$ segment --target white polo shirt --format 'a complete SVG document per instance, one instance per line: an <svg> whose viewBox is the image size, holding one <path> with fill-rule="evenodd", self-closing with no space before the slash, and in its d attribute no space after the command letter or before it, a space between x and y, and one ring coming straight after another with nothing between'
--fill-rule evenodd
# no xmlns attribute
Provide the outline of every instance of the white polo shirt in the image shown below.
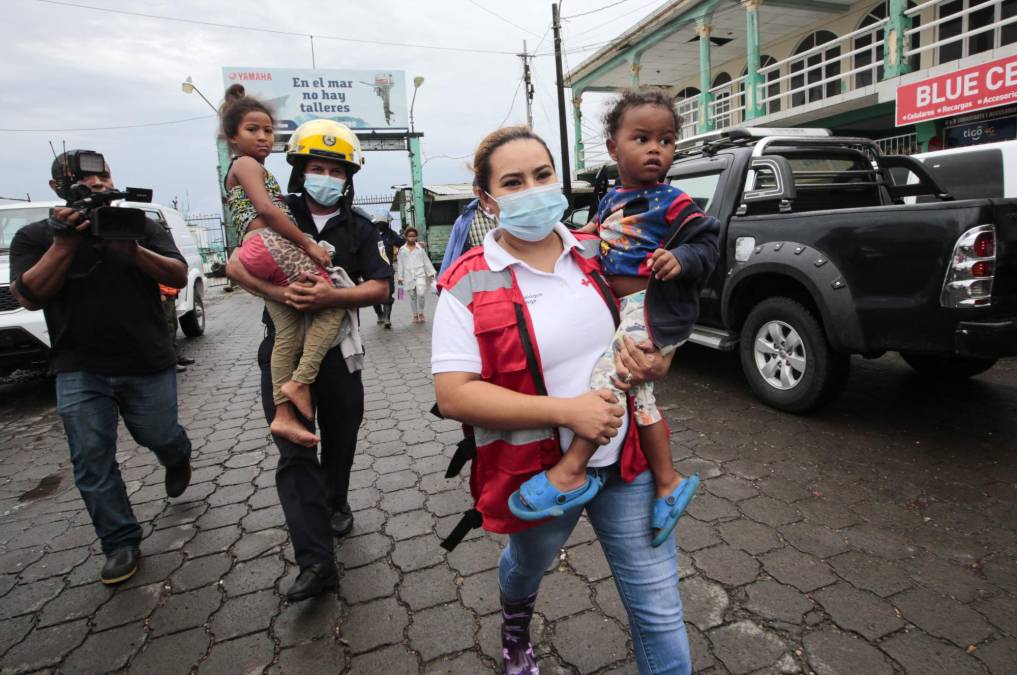
<svg viewBox="0 0 1017 675"><path fill-rule="evenodd" d="M512 265L521 291L527 303L541 360L546 387L550 396L566 398L578 396L590 390L589 381L594 366L603 353L610 348L615 329L610 311L597 289L586 277L568 251L580 244L564 225L558 224L554 229L564 243L563 253L556 262L553 273L541 272L514 257L497 242L498 229L490 232L484 238L484 258L492 271L500 271ZM481 373L481 357L474 329L473 314L452 293L442 292L434 315L432 339L432 373L458 372ZM588 464L592 467L610 466L618 460L628 421L627 409L620 432L609 444L598 449ZM575 437L573 431L563 427L559 429L563 452Z"/></svg>

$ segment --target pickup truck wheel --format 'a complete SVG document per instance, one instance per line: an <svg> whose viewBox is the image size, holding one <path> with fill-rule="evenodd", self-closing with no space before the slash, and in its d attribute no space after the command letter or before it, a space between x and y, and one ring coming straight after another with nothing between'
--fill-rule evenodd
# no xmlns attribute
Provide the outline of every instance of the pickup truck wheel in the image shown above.
<svg viewBox="0 0 1017 675"><path fill-rule="evenodd" d="M902 352L901 356L916 372L925 377L949 380L956 380L965 379L987 371L996 363L997 359L988 358L984 359L972 358L966 358L955 356L942 356Z"/></svg>
<svg viewBox="0 0 1017 675"><path fill-rule="evenodd" d="M187 337L192 338L203 335L205 328L205 313L203 301L202 285L196 283L194 287L194 302L193 309L189 312L181 316L179 320L182 331Z"/></svg>
<svg viewBox="0 0 1017 675"><path fill-rule="evenodd" d="M762 301L751 310L742 328L740 338L740 353L743 371L754 393L767 405L786 412L803 413L820 407L843 387L849 368L849 355L836 353L830 348L821 324L807 308L792 299L777 297Z"/></svg>

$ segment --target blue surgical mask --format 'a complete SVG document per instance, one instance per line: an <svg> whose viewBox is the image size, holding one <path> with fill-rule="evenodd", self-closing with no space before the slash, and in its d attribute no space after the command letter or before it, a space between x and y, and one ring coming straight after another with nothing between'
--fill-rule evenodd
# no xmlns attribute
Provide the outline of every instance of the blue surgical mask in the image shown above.
<svg viewBox="0 0 1017 675"><path fill-rule="evenodd" d="M524 241L536 242L545 239L560 221L568 206L568 201L562 192L560 183L554 183L512 193L495 198L499 206L498 225L510 234Z"/></svg>
<svg viewBox="0 0 1017 675"><path fill-rule="evenodd" d="M321 174L306 174L304 180L304 188L306 192L314 201L323 206L332 206L338 203L342 195L345 184L345 180Z"/></svg>

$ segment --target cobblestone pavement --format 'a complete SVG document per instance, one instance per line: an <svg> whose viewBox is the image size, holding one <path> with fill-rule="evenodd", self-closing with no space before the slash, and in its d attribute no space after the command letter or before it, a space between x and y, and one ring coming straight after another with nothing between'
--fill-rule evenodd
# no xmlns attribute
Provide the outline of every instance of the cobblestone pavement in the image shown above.
<svg viewBox="0 0 1017 675"><path fill-rule="evenodd" d="M75 489L49 381L0 387L0 671L184 673L195 667L202 673L492 673L498 648L496 564L502 540L476 530L448 556L437 544L468 504L463 481L443 479L447 459L459 436L455 424L430 418L429 330L408 324L406 304L397 305L395 330L379 331L367 309L366 416L349 499L356 512L356 529L337 548L342 574L340 594L288 607L279 594L296 576L272 476L277 457L259 408L254 349L260 337L258 301L240 293L210 304L207 336L185 346L198 363L180 378L181 416L195 443L193 484L181 498L168 500L155 457L121 434L120 464L145 535L140 573L115 591L96 583L101 561L91 526ZM780 415L752 401L732 356L686 347L661 392L680 470L701 472L705 486L679 527L683 596L697 673L1014 673L1017 660L1017 364L1011 361L961 387L931 387L918 381L899 360L856 361L847 393L826 412L809 418ZM544 673L635 673L623 608L589 525L582 521L542 586L534 632Z"/></svg>

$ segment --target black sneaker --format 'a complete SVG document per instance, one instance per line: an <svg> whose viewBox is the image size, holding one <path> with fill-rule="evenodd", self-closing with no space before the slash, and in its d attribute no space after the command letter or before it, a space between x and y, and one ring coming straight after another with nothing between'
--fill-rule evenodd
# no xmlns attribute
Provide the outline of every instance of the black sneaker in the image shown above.
<svg viewBox="0 0 1017 675"><path fill-rule="evenodd" d="M302 569L297 578L286 594L286 601L291 602L296 602L308 599L322 594L327 590L336 588L338 584L338 578L335 563L319 563Z"/></svg>
<svg viewBox="0 0 1017 675"><path fill-rule="evenodd" d="M195 364L195 360L191 358L184 356L180 356L177 360L178 365L187 366Z"/></svg>
<svg viewBox="0 0 1017 675"><path fill-rule="evenodd" d="M191 477L191 466L188 459L176 465L167 467L166 466L165 479L164 483L167 496L173 498L180 496L185 490L189 484Z"/></svg>
<svg viewBox="0 0 1017 675"><path fill-rule="evenodd" d="M129 547L114 551L108 555L101 572L100 581L106 585L113 585L121 583L133 576L137 572L140 553L137 547Z"/></svg>

